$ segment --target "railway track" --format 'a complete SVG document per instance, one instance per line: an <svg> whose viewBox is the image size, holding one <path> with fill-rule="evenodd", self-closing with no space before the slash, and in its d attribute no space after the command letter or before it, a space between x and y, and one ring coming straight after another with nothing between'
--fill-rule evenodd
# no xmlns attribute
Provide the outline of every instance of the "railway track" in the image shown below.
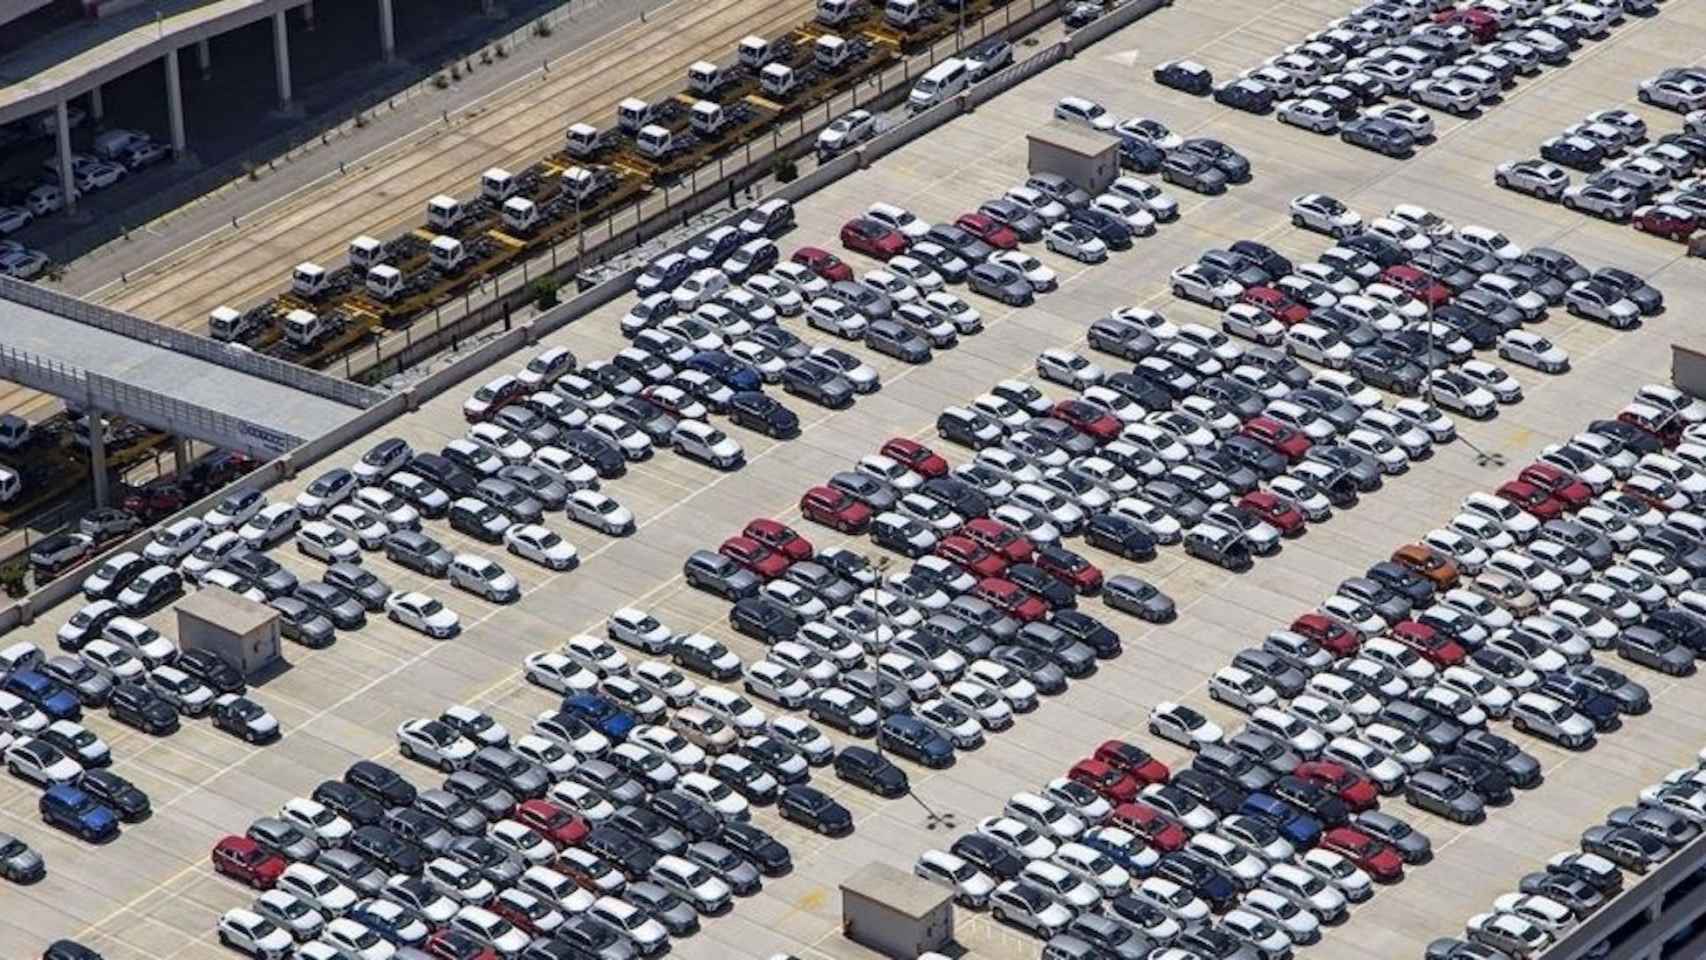
<svg viewBox="0 0 1706 960"><path fill-rule="evenodd" d="M722 0L701 5L674 4L643 24L631 24L567 57L542 82L516 86L485 102L450 128L424 131L326 189L306 191L271 208L236 236L194 243L122 285L109 285L91 297L97 302L182 329L202 330L209 310L222 304L244 307L264 299L284 282L291 265L302 260L331 261L341 256L349 240L359 234L390 236L419 222L426 197L438 192L468 194L481 171L494 165L518 170L556 150L570 121L611 117L617 102L629 96L658 97L678 87L690 62L707 57L726 58L745 35L780 36L811 14L810 0L770 4L749 0ZM55 407L57 399L14 386L0 391L0 410L38 421ZM609 59L624 49L626 69L611 71Z"/></svg>

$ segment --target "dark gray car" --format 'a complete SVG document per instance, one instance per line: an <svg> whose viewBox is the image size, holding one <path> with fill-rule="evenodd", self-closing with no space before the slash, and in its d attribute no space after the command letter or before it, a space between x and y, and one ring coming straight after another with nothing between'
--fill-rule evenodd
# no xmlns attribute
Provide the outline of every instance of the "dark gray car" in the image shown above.
<svg viewBox="0 0 1706 960"><path fill-rule="evenodd" d="M322 574L323 581L344 591L354 598L369 612L378 612L384 609L385 602L392 592L392 588L375 574L356 564L340 563L329 566Z"/></svg>
<svg viewBox="0 0 1706 960"><path fill-rule="evenodd" d="M1202 520L1208 509L1208 503L1175 483L1163 480L1150 482L1143 489L1143 496L1174 517L1182 526L1189 528Z"/></svg>
<svg viewBox="0 0 1706 960"><path fill-rule="evenodd" d="M563 508L569 492L567 486L539 468L531 465L510 464L499 469L498 477L513 484L541 503L547 510L557 510Z"/></svg>
<svg viewBox="0 0 1706 960"><path fill-rule="evenodd" d="M883 715L908 712L911 701L906 690L871 669L846 671L839 677L838 684L848 690L871 701Z"/></svg>
<svg viewBox="0 0 1706 960"><path fill-rule="evenodd" d="M607 761L594 759L580 762L567 777L599 793L615 804L620 805L638 803L645 797L645 790L639 783L628 777Z"/></svg>
<svg viewBox="0 0 1706 960"><path fill-rule="evenodd" d="M113 683L111 678L76 657L65 655L56 655L46 660L40 668L41 672L76 694L80 702L87 707L99 706L105 703L111 694Z"/></svg>
<svg viewBox="0 0 1706 960"><path fill-rule="evenodd" d="M1012 618L1007 616L986 601L969 595L953 598L942 612L965 622L997 642L1004 642L1014 637L1020 628L1020 624Z"/></svg>
<svg viewBox="0 0 1706 960"><path fill-rule="evenodd" d="M361 897L376 897L386 888L388 876L385 870L372 860L348 849L331 849L321 854L314 865L353 890Z"/></svg>
<svg viewBox="0 0 1706 960"><path fill-rule="evenodd" d="M898 501L898 494L892 486L881 480L864 473L852 471L839 471L830 476L827 485L860 501L877 513L892 510Z"/></svg>
<svg viewBox="0 0 1706 960"><path fill-rule="evenodd" d="M628 885L622 897L663 925L670 935L679 937L691 935L700 929L698 913L686 900L656 883L648 880Z"/></svg>
<svg viewBox="0 0 1706 960"><path fill-rule="evenodd" d="M1609 539L1599 532L1575 520L1559 518L1547 521L1538 532L1540 536L1573 548L1596 569L1602 568L1610 562L1614 554L1614 548Z"/></svg>
<svg viewBox="0 0 1706 960"><path fill-rule="evenodd" d="M754 573L736 564L733 560L712 550L695 550L683 564L683 575L689 585L731 600L738 599L756 594L761 584L760 580Z"/></svg>
<svg viewBox="0 0 1706 960"><path fill-rule="evenodd" d="M286 596L294 591L298 584L298 578L270 557L258 552L244 549L231 553L220 566L252 582L270 598Z"/></svg>
<svg viewBox="0 0 1706 960"><path fill-rule="evenodd" d="M312 863L320 853L317 843L292 824L275 817L262 817L251 823L245 835L264 848L277 854L292 862Z"/></svg>
<svg viewBox="0 0 1706 960"><path fill-rule="evenodd" d="M1589 662L1571 665L1565 668L1565 673L1615 701L1620 712L1635 715L1646 713L1651 707L1650 693L1644 685L1630 679L1622 672L1598 663Z"/></svg>
<svg viewBox="0 0 1706 960"><path fill-rule="evenodd" d="M1147 621L1161 623L1171 621L1176 615L1175 604L1171 598L1146 580L1127 574L1116 574L1105 581L1103 591L1104 600L1109 606L1137 616Z"/></svg>
<svg viewBox="0 0 1706 960"><path fill-rule="evenodd" d="M1013 230L1024 243L1036 242L1042 238L1044 224L1040 217L1010 199L998 198L983 203L978 207L978 211Z"/></svg>
<svg viewBox="0 0 1706 960"><path fill-rule="evenodd" d="M477 807L490 819L497 819L508 815L515 805L516 799L499 784L488 777L472 771L462 770L450 774L443 783L444 789Z"/></svg>
<svg viewBox="0 0 1706 960"><path fill-rule="evenodd" d="M16 883L32 883L45 876L45 863L41 855L17 838L7 833L0 833L0 875Z"/></svg>
<svg viewBox="0 0 1706 960"><path fill-rule="evenodd" d="M292 596L329 620L339 629L358 629L366 624L366 612L364 604L347 592L329 583L321 581L309 581L299 586Z"/></svg>
<svg viewBox="0 0 1706 960"><path fill-rule="evenodd" d="M1110 315L1094 321L1087 332L1087 340L1090 348L1133 362L1153 353L1159 345L1155 337L1141 324Z"/></svg>
<svg viewBox="0 0 1706 960"><path fill-rule="evenodd" d="M897 321L887 318L872 321L865 331L864 338L865 345L871 350L911 364L927 362L932 355L929 343L911 330Z"/></svg>
<svg viewBox="0 0 1706 960"><path fill-rule="evenodd" d="M1389 623L1394 623L1407 617L1412 606L1408 598L1401 596L1372 578L1359 576L1344 579L1339 586L1338 592L1364 604Z"/></svg>
<svg viewBox="0 0 1706 960"><path fill-rule="evenodd" d="M887 295L851 280L833 282L825 295L839 300L860 313L869 321L890 318L894 311L894 303Z"/></svg>
<svg viewBox="0 0 1706 960"><path fill-rule="evenodd" d="M450 830L458 834L475 836L484 834L489 822L487 816L480 810L461 798L444 789L429 789L418 792L415 808L443 824Z"/></svg>
<svg viewBox="0 0 1706 960"><path fill-rule="evenodd" d="M1246 648L1236 653L1232 660L1232 666L1242 669L1271 686L1283 697L1290 698L1302 692L1307 678L1303 671L1282 656L1264 649Z"/></svg>
<svg viewBox="0 0 1706 960"><path fill-rule="evenodd" d="M394 563L419 573L436 578L444 577L453 558L451 553L435 540L417 531L404 530L392 533L385 541L384 550L386 557Z"/></svg>
<svg viewBox="0 0 1706 960"><path fill-rule="evenodd" d="M268 605L278 613L280 632L287 638L312 648L323 648L334 642L336 634L332 621L302 601L293 597L279 597L268 601Z"/></svg>
<svg viewBox="0 0 1706 960"><path fill-rule="evenodd" d="M1432 846L1429 837L1406 822L1391 815L1377 810L1365 810L1352 817L1353 825L1368 834L1392 846L1407 864L1425 863L1432 858Z"/></svg>
<svg viewBox="0 0 1706 960"><path fill-rule="evenodd" d="M1471 730L1464 734L1455 745L1458 751L1497 765L1505 772L1515 786L1525 788L1536 786L1541 780L1542 768L1537 758L1523 750L1507 738L1485 730Z"/></svg>
<svg viewBox="0 0 1706 960"><path fill-rule="evenodd" d="M1372 457L1350 448L1331 443L1315 445L1304 455L1308 460L1323 464L1332 469L1341 470L1348 474L1361 492L1368 492L1378 489L1383 484L1381 467Z"/></svg>
<svg viewBox="0 0 1706 960"><path fill-rule="evenodd" d="M854 586L821 564L814 561L802 561L790 565L783 575L783 579L803 587L810 591L832 609L851 601L857 592Z"/></svg>
<svg viewBox="0 0 1706 960"><path fill-rule="evenodd" d="M542 796L551 782L547 773L542 767L511 751L501 747L489 746L478 750L469 762L470 769L494 779L519 797L532 798Z"/></svg>
<svg viewBox="0 0 1706 960"><path fill-rule="evenodd" d="M513 521L519 523L538 523L543 517L544 505L516 483L496 477L479 480L474 489L474 497L502 512Z"/></svg>
<svg viewBox="0 0 1706 960"><path fill-rule="evenodd" d="M1314 388L1291 392L1286 398L1315 413L1334 427L1339 432L1346 432L1356 425L1362 414L1362 410L1344 399L1326 391Z"/></svg>
<svg viewBox="0 0 1706 960"><path fill-rule="evenodd" d="M975 265L968 275L967 284L972 291L1011 306L1025 306L1033 303L1035 295L1032 286L1022 273L1013 267L1004 264L984 262Z"/></svg>

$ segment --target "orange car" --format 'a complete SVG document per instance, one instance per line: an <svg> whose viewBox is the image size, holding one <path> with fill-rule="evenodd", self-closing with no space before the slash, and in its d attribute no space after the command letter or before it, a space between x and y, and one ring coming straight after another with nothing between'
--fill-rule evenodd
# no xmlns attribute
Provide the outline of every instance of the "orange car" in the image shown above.
<svg viewBox="0 0 1706 960"><path fill-rule="evenodd" d="M1390 556L1393 561L1430 580L1442 591L1454 588L1460 583L1460 574L1455 562L1443 553L1429 546L1418 543L1411 543L1400 547Z"/></svg>

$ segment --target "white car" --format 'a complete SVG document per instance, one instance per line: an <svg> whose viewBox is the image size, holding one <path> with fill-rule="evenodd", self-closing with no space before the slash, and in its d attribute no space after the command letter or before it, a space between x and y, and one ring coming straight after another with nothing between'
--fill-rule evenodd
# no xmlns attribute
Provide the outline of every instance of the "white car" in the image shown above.
<svg viewBox="0 0 1706 960"><path fill-rule="evenodd" d="M1331 196L1318 193L1310 193L1293 198L1289 207L1293 225L1337 238L1347 236L1358 231L1363 222L1359 214Z"/></svg>
<svg viewBox="0 0 1706 960"><path fill-rule="evenodd" d="M513 525L504 534L506 550L510 553L555 571L573 570L578 564L578 553L575 547L554 531L539 524Z"/></svg>
<svg viewBox="0 0 1706 960"><path fill-rule="evenodd" d="M84 772L83 766L46 742L27 736L21 736L6 749L5 765L14 776L44 788L56 785L75 784ZM14 731L22 733L21 729L14 725Z"/></svg>
<svg viewBox="0 0 1706 960"><path fill-rule="evenodd" d="M1171 701L1162 701L1149 712L1148 727L1151 734L1192 749L1207 745L1220 743L1224 738L1224 731L1210 719L1194 709Z"/></svg>
<svg viewBox="0 0 1706 960"><path fill-rule="evenodd" d="M461 627L457 614L432 597L417 591L393 592L385 602L388 619L437 639L445 639L455 636Z"/></svg>
<svg viewBox="0 0 1706 960"><path fill-rule="evenodd" d="M348 820L316 801L301 797L297 797L286 801L280 810L279 817L297 827L309 836L313 837L321 848L341 846L353 831L353 826Z"/></svg>
<svg viewBox="0 0 1706 960"><path fill-rule="evenodd" d="M1006 265L1019 272L1034 290L1041 292L1054 289L1058 283L1058 274L1036 258L1019 250L1001 250L991 255L990 262Z"/></svg>
<svg viewBox="0 0 1706 960"><path fill-rule="evenodd" d="M250 909L233 907L222 914L217 923L217 936L221 944L260 960L284 960L294 945L293 934Z"/></svg>
<svg viewBox="0 0 1706 960"><path fill-rule="evenodd" d="M343 532L325 521L311 521L304 524L296 531L295 542L299 551L305 555L329 564L340 563L360 563L362 558L360 546Z"/></svg>
<svg viewBox="0 0 1706 960"><path fill-rule="evenodd" d="M1152 211L1140 203L1124 195L1112 193L1102 193L1091 200L1090 208L1115 217L1137 236L1148 236L1156 231L1156 218Z"/></svg>
<svg viewBox="0 0 1706 960"><path fill-rule="evenodd" d="M395 731L399 750L403 756L449 772L463 768L476 751L476 745L447 724L437 720L426 718L417 718L403 722Z"/></svg>
<svg viewBox="0 0 1706 960"><path fill-rule="evenodd" d="M1100 104L1078 96L1068 96L1060 99L1054 108L1053 114L1055 118L1099 132L1108 132L1114 129L1118 121Z"/></svg>
<svg viewBox="0 0 1706 960"><path fill-rule="evenodd" d="M1217 270L1192 263L1176 268L1170 275L1170 285L1174 296L1207 305L1222 311L1244 293L1244 288L1242 284Z"/></svg>

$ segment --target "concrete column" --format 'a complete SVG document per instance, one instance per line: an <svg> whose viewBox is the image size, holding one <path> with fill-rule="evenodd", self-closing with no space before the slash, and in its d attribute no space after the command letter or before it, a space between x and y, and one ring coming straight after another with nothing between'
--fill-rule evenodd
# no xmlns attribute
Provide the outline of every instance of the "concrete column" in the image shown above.
<svg viewBox="0 0 1706 960"><path fill-rule="evenodd" d="M104 437L104 416L98 408L90 408L87 412L85 420L89 429L91 465L95 506L100 507L108 506L110 501L109 484Z"/></svg>
<svg viewBox="0 0 1706 960"><path fill-rule="evenodd" d="M393 0L378 0L380 38L382 53L382 57L385 62L391 62L395 55L395 39L393 5Z"/></svg>
<svg viewBox="0 0 1706 960"><path fill-rule="evenodd" d="M90 90L89 95L90 114L93 121L98 122L104 119L104 100L102 86L98 84Z"/></svg>
<svg viewBox="0 0 1706 960"><path fill-rule="evenodd" d="M292 103L291 73L289 57L288 27L285 10L279 9L273 16L275 59L279 104L281 109L288 108Z"/></svg>
<svg viewBox="0 0 1706 960"><path fill-rule="evenodd" d="M169 127L172 146L176 156L181 158L186 153L186 145L178 49L174 48L166 52L165 65Z"/></svg>
<svg viewBox="0 0 1706 960"><path fill-rule="evenodd" d="M315 12L312 0L310 0L301 7L303 23L306 29L313 30L315 26Z"/></svg>
<svg viewBox="0 0 1706 960"><path fill-rule="evenodd" d="M174 436L173 444L174 472L180 480L185 477L193 461L191 452L190 441L183 436Z"/></svg>
<svg viewBox="0 0 1706 960"><path fill-rule="evenodd" d="M197 42L197 49L198 65L202 75L205 78L211 75L211 59L210 40L205 38Z"/></svg>
<svg viewBox="0 0 1706 960"><path fill-rule="evenodd" d="M76 212L76 192L71 163L70 123L68 113L68 102L62 98L56 104L56 132L57 154L61 188L67 212Z"/></svg>
<svg viewBox="0 0 1706 960"><path fill-rule="evenodd" d="M495 10L495 0L482 0L482 12L486 15L492 15Z"/></svg>

